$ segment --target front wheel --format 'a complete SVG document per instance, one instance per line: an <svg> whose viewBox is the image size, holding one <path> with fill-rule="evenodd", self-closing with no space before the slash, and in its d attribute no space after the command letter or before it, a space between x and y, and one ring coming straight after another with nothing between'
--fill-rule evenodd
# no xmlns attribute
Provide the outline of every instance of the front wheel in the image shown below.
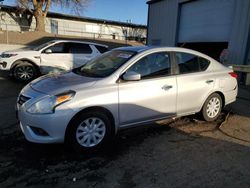
<svg viewBox="0 0 250 188"><path fill-rule="evenodd" d="M69 126L70 126L66 134L66 138L69 145L71 147L76 151L78 152L85 151L92 151L97 149L104 145L109 139L111 136L111 123L109 119L104 113L98 112L89 112L81 115L76 118Z"/></svg>
<svg viewBox="0 0 250 188"><path fill-rule="evenodd" d="M203 106L202 110L202 114L203 118L207 121L215 121L213 120L217 119L220 114L222 107L222 100L220 95L216 93L214 93L208 97Z"/></svg>
<svg viewBox="0 0 250 188"><path fill-rule="evenodd" d="M14 67L13 72L15 79L22 82L28 82L32 80L37 76L37 72L35 67L31 64L26 62L23 62L19 64Z"/></svg>

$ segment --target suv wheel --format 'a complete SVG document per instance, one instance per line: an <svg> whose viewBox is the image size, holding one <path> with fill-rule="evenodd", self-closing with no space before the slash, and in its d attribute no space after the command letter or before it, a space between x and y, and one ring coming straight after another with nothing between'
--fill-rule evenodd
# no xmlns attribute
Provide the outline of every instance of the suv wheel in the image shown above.
<svg viewBox="0 0 250 188"><path fill-rule="evenodd" d="M70 126L66 134L66 138L69 145L70 146L76 151L92 151L97 149L104 145L109 139L111 135L111 123L108 117L104 114L100 112L89 112L81 115L76 118L69 126Z"/></svg>
<svg viewBox="0 0 250 188"><path fill-rule="evenodd" d="M202 110L202 114L203 118L207 121L213 121L219 117L222 107L222 100L219 94L215 93L213 93L213 94L209 96L203 106Z"/></svg>
<svg viewBox="0 0 250 188"><path fill-rule="evenodd" d="M31 64L26 62L23 62L19 64L14 67L13 72L14 78L19 81L26 82L30 81L36 77L37 76L37 72L35 67Z"/></svg>

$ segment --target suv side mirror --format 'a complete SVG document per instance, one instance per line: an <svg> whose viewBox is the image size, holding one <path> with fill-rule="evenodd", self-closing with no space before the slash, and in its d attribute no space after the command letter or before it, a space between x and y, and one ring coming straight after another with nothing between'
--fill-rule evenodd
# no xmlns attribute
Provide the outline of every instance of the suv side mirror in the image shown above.
<svg viewBox="0 0 250 188"><path fill-rule="evenodd" d="M47 54L51 54L52 52L52 50L50 49L46 49L45 52Z"/></svg>
<svg viewBox="0 0 250 188"><path fill-rule="evenodd" d="M130 72L127 72L122 76L123 80L128 81L137 81L141 80L141 75L139 73L132 71L128 71Z"/></svg>

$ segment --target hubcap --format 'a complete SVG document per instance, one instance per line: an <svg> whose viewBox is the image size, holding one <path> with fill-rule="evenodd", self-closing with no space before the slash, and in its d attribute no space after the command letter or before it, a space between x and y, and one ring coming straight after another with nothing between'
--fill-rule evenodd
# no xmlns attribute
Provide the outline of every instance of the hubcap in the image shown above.
<svg viewBox="0 0 250 188"><path fill-rule="evenodd" d="M16 69L16 73L17 77L23 80L28 80L32 78L34 74L32 67L28 66L21 66Z"/></svg>
<svg viewBox="0 0 250 188"><path fill-rule="evenodd" d="M210 99L207 106L207 114L209 118L213 118L217 116L220 110L220 100L216 97L214 97Z"/></svg>
<svg viewBox="0 0 250 188"><path fill-rule="evenodd" d="M103 139L105 135L106 129L105 123L100 119L96 117L90 117L92 118L88 118L81 123L80 124L77 128L76 133L76 138L79 144L85 147L93 147L100 143Z"/></svg>

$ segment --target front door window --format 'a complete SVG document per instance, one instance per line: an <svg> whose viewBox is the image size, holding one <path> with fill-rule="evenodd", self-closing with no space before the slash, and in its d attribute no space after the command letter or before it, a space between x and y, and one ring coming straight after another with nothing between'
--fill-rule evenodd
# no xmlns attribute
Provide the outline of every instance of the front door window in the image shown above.
<svg viewBox="0 0 250 188"><path fill-rule="evenodd" d="M140 74L142 79L146 79L163 76L169 75L171 73L170 62L169 54L166 52L162 52L158 53L154 53L142 58L136 63L132 66L130 67L128 71L131 71L136 72Z"/></svg>

